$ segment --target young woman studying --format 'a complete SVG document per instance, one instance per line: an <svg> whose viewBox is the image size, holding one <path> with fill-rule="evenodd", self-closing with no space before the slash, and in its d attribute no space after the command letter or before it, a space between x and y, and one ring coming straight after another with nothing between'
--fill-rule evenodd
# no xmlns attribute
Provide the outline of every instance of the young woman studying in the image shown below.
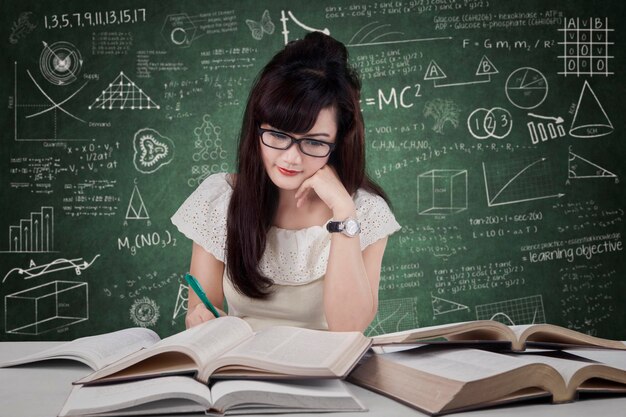
<svg viewBox="0 0 626 417"><path fill-rule="evenodd" d="M384 192L368 178L365 172L365 149L364 126L359 104L360 80L348 64L346 46L326 35L316 32L285 46L264 68L253 85L245 111L238 148L236 173L211 175L193 192L172 217L172 221L193 243L190 271L215 306L228 305L228 314L243 318L256 330L273 325L286 325L337 331L363 331L373 319L377 311L381 264L388 236L400 228L387 204ZM186 327L197 325L215 317L190 289Z"/></svg>

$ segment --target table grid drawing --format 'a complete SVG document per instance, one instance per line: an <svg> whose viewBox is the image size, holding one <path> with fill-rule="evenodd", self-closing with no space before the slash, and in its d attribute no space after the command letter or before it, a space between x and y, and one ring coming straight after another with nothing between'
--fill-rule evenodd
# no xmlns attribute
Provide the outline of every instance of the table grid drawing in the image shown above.
<svg viewBox="0 0 626 417"><path fill-rule="evenodd" d="M559 42L563 47L563 55L558 57L563 59L563 71L557 74L566 76L571 75L581 76L579 75L601 75L606 76L614 74L609 69L609 60L613 58L609 53L609 46L614 44L609 39L609 34L614 31L609 27L608 18L591 18L587 19L573 18L568 19L564 19L564 27L558 30L563 33L563 42Z"/></svg>

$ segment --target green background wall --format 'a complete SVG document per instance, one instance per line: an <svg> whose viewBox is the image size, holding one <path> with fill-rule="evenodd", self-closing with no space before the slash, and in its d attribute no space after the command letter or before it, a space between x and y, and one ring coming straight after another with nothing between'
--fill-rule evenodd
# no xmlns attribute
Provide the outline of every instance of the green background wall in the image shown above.
<svg viewBox="0 0 626 417"><path fill-rule="evenodd" d="M325 30L348 46L351 61L363 76L362 107L367 129L367 153L369 174L387 190L402 230L390 238L381 276L379 315L368 331L369 335L414 327L485 318L511 323L551 322L598 336L626 339L623 243L625 195L624 173L624 7L621 1L440 1L418 0L368 1L185 1L15 2L2 1L2 73L0 91L3 102L0 159L0 289L3 307L1 340L61 340L138 325L154 328L162 337L184 328L185 290L181 288L183 274L188 268L191 244L168 219L202 180L212 173L233 170L240 121L249 86L264 63L289 40L300 38L309 30Z"/></svg>

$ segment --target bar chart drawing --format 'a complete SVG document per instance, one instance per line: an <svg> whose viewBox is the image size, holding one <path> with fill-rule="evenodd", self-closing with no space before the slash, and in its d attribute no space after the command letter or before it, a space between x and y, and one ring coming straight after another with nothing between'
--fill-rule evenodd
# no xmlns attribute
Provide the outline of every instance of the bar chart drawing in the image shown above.
<svg viewBox="0 0 626 417"><path fill-rule="evenodd" d="M19 224L9 226L9 250L4 252L15 253L46 253L55 252L54 239L54 208L49 206L42 206L40 211L36 212L31 212L27 218L19 220Z"/></svg>
<svg viewBox="0 0 626 417"><path fill-rule="evenodd" d="M532 113L528 113L528 115L540 120L531 120L527 124L532 144L538 144L540 141L543 142L553 139L565 137L566 135L565 129L563 125L564 121L563 117L555 117L543 116Z"/></svg>

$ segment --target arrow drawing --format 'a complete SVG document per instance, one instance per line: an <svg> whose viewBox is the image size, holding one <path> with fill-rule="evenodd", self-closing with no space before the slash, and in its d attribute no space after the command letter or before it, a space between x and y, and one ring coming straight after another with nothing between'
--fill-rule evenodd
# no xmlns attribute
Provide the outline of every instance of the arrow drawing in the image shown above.
<svg viewBox="0 0 626 417"><path fill-rule="evenodd" d="M552 120L556 123L562 123L565 121L564 120L561 116L557 117L543 116L532 113L528 113L528 116L542 119L547 120Z"/></svg>
<svg viewBox="0 0 626 417"><path fill-rule="evenodd" d="M75 270L76 275L81 275L82 271L90 267L100 255L98 254L89 262L83 260L83 258L70 259L60 258L50 263L37 266L33 266L27 269L19 268L13 268L4 277L2 282L4 283L8 276L15 272L20 275L26 275L25 279L31 279L43 275L64 270L71 269Z"/></svg>

